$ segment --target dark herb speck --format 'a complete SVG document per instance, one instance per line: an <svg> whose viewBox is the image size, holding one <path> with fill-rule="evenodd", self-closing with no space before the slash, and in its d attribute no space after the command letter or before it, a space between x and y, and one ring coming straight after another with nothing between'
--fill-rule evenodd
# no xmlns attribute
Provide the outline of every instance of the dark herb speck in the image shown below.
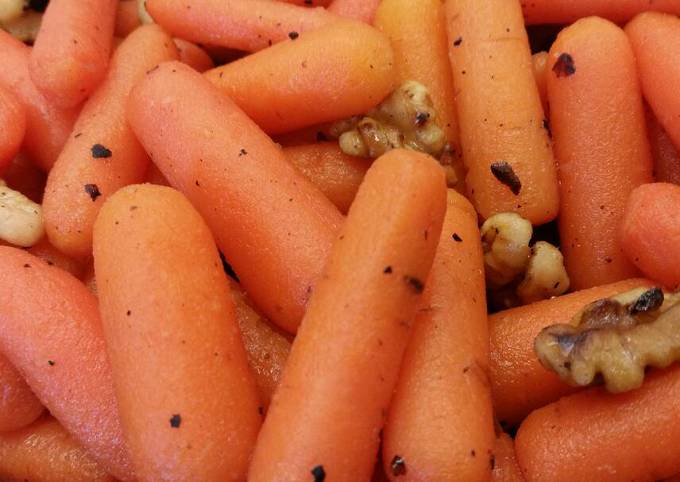
<svg viewBox="0 0 680 482"><path fill-rule="evenodd" d="M292 40L294 40L298 38L299 37L299 33L294 31L290 31L292 32L289 32L288 37Z"/></svg>
<svg viewBox="0 0 680 482"><path fill-rule="evenodd" d="M453 240L457 242L461 242L463 241L461 237L456 233L453 233L452 238Z"/></svg>
<svg viewBox="0 0 680 482"><path fill-rule="evenodd" d="M112 154L111 150L102 145L97 143L92 146L91 149L92 157L96 159L103 158L111 158Z"/></svg>
<svg viewBox="0 0 680 482"><path fill-rule="evenodd" d="M558 78L561 77L568 77L574 74L576 70L573 57L567 53L562 53L558 58L552 69Z"/></svg>
<svg viewBox="0 0 680 482"><path fill-rule="evenodd" d="M520 180L509 163L505 161L499 161L491 164L490 168L492 173L497 180L508 187L514 195L519 195L522 186Z"/></svg>
<svg viewBox="0 0 680 482"><path fill-rule="evenodd" d="M99 190L97 185L95 184L85 184L84 187L85 192L88 194L93 202L100 196L101 196L101 192Z"/></svg>
<svg viewBox="0 0 680 482"><path fill-rule="evenodd" d="M405 475L407 471L406 464L403 458L399 455L395 455L392 460L390 464L392 473L396 478L396 476Z"/></svg>
<svg viewBox="0 0 680 482"><path fill-rule="evenodd" d="M463 41L463 38L459 36L453 43L454 46L457 47L461 45Z"/></svg>
<svg viewBox="0 0 680 482"><path fill-rule="evenodd" d="M181 416L178 414L174 414L170 419L170 426L173 428L179 428L181 423Z"/></svg>
<svg viewBox="0 0 680 482"><path fill-rule="evenodd" d="M326 475L325 471L322 465L317 465L310 471L314 478L314 482L324 482Z"/></svg>

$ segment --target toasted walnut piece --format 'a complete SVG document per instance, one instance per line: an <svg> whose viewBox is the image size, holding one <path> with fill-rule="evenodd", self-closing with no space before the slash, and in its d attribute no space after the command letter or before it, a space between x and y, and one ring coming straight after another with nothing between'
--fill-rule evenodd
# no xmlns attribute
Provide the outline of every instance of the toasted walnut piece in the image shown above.
<svg viewBox="0 0 680 482"><path fill-rule="evenodd" d="M137 0L138 11L138 15L140 20L142 24L150 24L155 22L148 12L146 8L146 0Z"/></svg>
<svg viewBox="0 0 680 482"><path fill-rule="evenodd" d="M563 294L569 289L570 281L564 265L564 259L559 249L546 241L538 241L531 249L531 254L524 279L517 287L517 294L523 303L527 304Z"/></svg>
<svg viewBox="0 0 680 482"><path fill-rule="evenodd" d="M487 281L492 288L500 287L508 284L525 271L528 264L531 251L529 244L533 231L531 223L516 213L499 213L487 219L481 227L482 244L484 252L485 272Z"/></svg>
<svg viewBox="0 0 680 482"><path fill-rule="evenodd" d="M23 14L24 6L24 0L0 0L0 24L5 24L13 21L19 18Z"/></svg>
<svg viewBox="0 0 680 482"><path fill-rule="evenodd" d="M33 202L22 194L7 187L4 181L0 180L0 239L1 239L11 244L23 247L29 247L35 244L42 238L44 231L41 206Z"/></svg>
<svg viewBox="0 0 680 482"><path fill-rule="evenodd" d="M379 105L362 117L355 117L334 123L330 130L331 135L338 138L342 151L350 155L371 158L378 157L393 148L408 148L426 153L436 157L442 156L447 144L444 132L437 123L437 115L426 87L415 81L406 81Z"/></svg>
<svg viewBox="0 0 680 482"><path fill-rule="evenodd" d="M664 368L680 358L680 293L666 294L659 288L639 289L589 304L573 318L572 324L559 324L548 327L541 331L534 341L535 351L544 367L554 371L567 383L577 386L586 386L603 379L607 391L617 393L635 389L642 384L647 366Z"/></svg>
<svg viewBox="0 0 680 482"><path fill-rule="evenodd" d="M21 16L9 22L3 24L3 28L11 35L17 39L25 43L32 44L36 39L42 20L42 13L31 10L27 11Z"/></svg>

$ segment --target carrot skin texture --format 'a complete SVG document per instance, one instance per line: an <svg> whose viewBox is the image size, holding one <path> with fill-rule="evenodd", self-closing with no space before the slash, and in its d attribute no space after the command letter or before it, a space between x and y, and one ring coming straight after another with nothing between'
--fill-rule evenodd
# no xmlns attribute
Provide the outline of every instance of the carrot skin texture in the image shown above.
<svg viewBox="0 0 680 482"><path fill-rule="evenodd" d="M453 151L459 155L460 151L459 130L455 107L455 92L451 67L448 58L448 43L444 10L441 0L383 0L376 13L375 26L388 36L395 54L395 69L399 84L409 80L415 80L426 86L436 111L440 127L445 131L446 137Z"/></svg>
<svg viewBox="0 0 680 482"><path fill-rule="evenodd" d="M64 148L49 175L44 198L44 214L46 231L50 240L58 249L75 258L86 259L92 254L92 227L103 202L116 191L126 185L143 181L149 162L148 156L126 122L126 101L134 85L145 76L146 72L162 62L177 58L177 51L170 37L156 25L148 25L138 29L125 39L114 55L107 78L85 105ZM96 193L86 190L85 185L96 185Z"/></svg>
<svg viewBox="0 0 680 482"><path fill-rule="evenodd" d="M63 108L75 107L88 97L105 77L112 47L116 13L118 0L91 0L87 1L55 0L50 2L43 16L41 26L30 57L29 66L31 78L39 90L49 99Z"/></svg>
<svg viewBox="0 0 680 482"><path fill-rule="evenodd" d="M55 266L63 270L68 272L78 279L81 279L85 273L85 267L81 262L66 255L53 246L45 237L37 244L27 250L29 253L42 259L51 266Z"/></svg>
<svg viewBox="0 0 680 482"><path fill-rule="evenodd" d="M613 22L620 23L626 22L641 12L652 10L676 14L680 14L680 5L674 0L625 0L534 0L522 3L525 20L527 24L568 24L585 17L592 16L597 16L605 18Z"/></svg>
<svg viewBox="0 0 680 482"><path fill-rule="evenodd" d="M6 357L0 354L0 433L16 430L30 424L38 418L43 411L44 408L25 381Z"/></svg>
<svg viewBox="0 0 680 482"><path fill-rule="evenodd" d="M315 289L257 443L249 474L251 482L311 480L310 471L321 465L328 479L339 481L370 480L379 443L379 434L398 374L399 366L408 341L410 325L434 256L446 205L445 175L435 159L412 151L394 150L377 159L366 176L330 256L323 275Z"/></svg>
<svg viewBox="0 0 680 482"><path fill-rule="evenodd" d="M370 165L368 161L364 159L348 155L342 152L337 143L324 142L320 143L288 147L283 149L284 154L289 162L308 178L343 214L347 212Z"/></svg>
<svg viewBox="0 0 680 482"><path fill-rule="evenodd" d="M483 218L502 212L516 212L536 225L545 223L555 218L559 207L558 187L553 155L538 91L534 78L530 48L522 19L519 0L496 0L481 2L474 0L446 0L445 6L449 44L449 55L457 92L456 101L464 163L468 169L466 183L469 197ZM493 165L502 162L508 163L522 185L514 191L493 174Z"/></svg>
<svg viewBox="0 0 680 482"><path fill-rule="evenodd" d="M103 470L54 418L46 415L29 426L13 432L0 433L0 479L12 481L85 482L115 482L114 478Z"/></svg>
<svg viewBox="0 0 680 482"><path fill-rule="evenodd" d="M667 183L653 183L638 187L630 195L626 208L621 233L621 241L625 254L649 279L662 283L667 289L676 290L680 285L680 244L680 214L677 209L680 204L680 186Z"/></svg>
<svg viewBox="0 0 680 482"><path fill-rule="evenodd" d="M513 440L508 434L503 432L496 437L493 451L494 455L491 482L524 482L525 480L520 468L517 462Z"/></svg>
<svg viewBox="0 0 680 482"><path fill-rule="evenodd" d="M647 109L647 125L651 151L654 165L654 177L656 181L670 183L680 185L680 153L673 143L665 129L661 126L649 109Z"/></svg>
<svg viewBox="0 0 680 482"><path fill-rule="evenodd" d="M180 61L188 65L198 72L203 72L212 68L214 68L214 63L208 54L201 48L195 44L180 38L173 39L178 51L178 56Z"/></svg>
<svg viewBox="0 0 680 482"><path fill-rule="evenodd" d="M26 113L26 130L30 135L25 136L23 146L31 158L45 173L50 170L67 139L77 115L77 109L62 109L44 97L37 89L30 78L28 66L31 49L3 30L0 30L0 49L3 61L0 67L0 84L13 93L24 106Z"/></svg>
<svg viewBox="0 0 680 482"><path fill-rule="evenodd" d="M600 387L572 395L535 411L524 422L520 428L515 441L518 462L528 482L551 480L556 482L579 480L584 482L652 481L672 476L680 471L680 427L676 422L680 407L680 366L676 366L647 375L641 388L622 394L610 394Z"/></svg>
<svg viewBox="0 0 680 482"><path fill-rule="evenodd" d="M565 395L575 392L578 388L567 385L555 374L541 366L534 352L534 339L542 329L550 325L569 322L573 316L591 302L643 286L649 286L651 282L641 279L633 279L579 291L548 300L499 312L489 316L490 340L490 378L496 416L502 425L514 427L533 410L548 404Z"/></svg>
<svg viewBox="0 0 680 482"><path fill-rule="evenodd" d="M182 481L245 480L249 459L261 422L254 379L249 370L225 276L211 233L198 213L181 193L171 188L147 184L126 186L107 201L98 217L94 233L94 259L104 331L124 433L133 459L138 481L171 480Z"/></svg>
<svg viewBox="0 0 680 482"><path fill-rule="evenodd" d="M329 200L288 163L280 149L237 107L201 76L183 64L172 62L161 65L133 90L128 107L128 118L134 131L157 165L173 186L185 194L210 226L219 247L238 275L245 290L269 319L288 331L294 332L301 319L312 287L319 276L343 218ZM185 92L193 92L190 99Z"/></svg>
<svg viewBox="0 0 680 482"><path fill-rule="evenodd" d="M156 22L173 35L197 43L214 45L251 52L255 52L267 48L273 44L288 39L291 32L300 33L317 29L339 20L337 16L331 14L323 8L308 8L272 0L192 0L191 8L187 9L184 0L146 0L147 9Z"/></svg>
<svg viewBox="0 0 680 482"><path fill-rule="evenodd" d="M328 11L333 14L343 17L348 18L370 24L372 24L376 15L376 11L381 3L381 0L333 0L328 7Z"/></svg>
<svg viewBox="0 0 680 482"><path fill-rule="evenodd" d="M680 148L680 128L676 120L680 114L680 101L674 87L680 79L680 63L676 54L680 46L680 20L677 16L653 12L649 12L640 15L635 18L626 26L625 30L633 49L637 62L637 69L644 95L659 122L664 128L672 140L676 148Z"/></svg>
<svg viewBox="0 0 680 482"><path fill-rule="evenodd" d="M19 372L44 405L75 439L79 441L107 472L122 480L133 480L133 475L118 416L110 369L105 349L96 299L80 281L63 271L22 250L0 246L0 322L3 328L0 332L0 349Z"/></svg>
<svg viewBox="0 0 680 482"><path fill-rule="evenodd" d="M18 152L23 141L26 129L26 113L24 107L13 93L0 84L0 124L2 128L0 131L0 176L14 158Z"/></svg>
<svg viewBox="0 0 680 482"><path fill-rule="evenodd" d="M205 76L226 94L267 133L278 134L325 122L333 121L365 113L376 105L392 91L395 85L393 53L388 38L372 27L358 22L342 21L322 29L301 34L298 38L280 43L260 52L206 72Z"/></svg>
<svg viewBox="0 0 680 482"><path fill-rule="evenodd" d="M117 5L116 18L114 33L115 36L124 38L142 24L139 18L137 0L120 0Z"/></svg>
<svg viewBox="0 0 680 482"><path fill-rule="evenodd" d="M449 189L443 228L426 288L403 361L396 390L390 405L389 413L383 434L383 456L384 470L393 480L416 481L441 480L488 481L490 476L490 462L494 441L493 412L487 373L489 352L483 256L476 213L468 199ZM401 456L406 466L406 474L393 474L391 464L395 456Z"/></svg>
<svg viewBox="0 0 680 482"><path fill-rule="evenodd" d="M561 248L573 290L579 290L637 276L639 272L627 259L621 249L619 235L626 199L636 186L652 181L652 161L646 130L643 106L632 50L622 30L606 20L589 18L581 20L561 31L549 54L548 81L551 122L560 183L561 208L559 222ZM571 56L575 71L570 74L563 72L560 56L565 53Z"/></svg>

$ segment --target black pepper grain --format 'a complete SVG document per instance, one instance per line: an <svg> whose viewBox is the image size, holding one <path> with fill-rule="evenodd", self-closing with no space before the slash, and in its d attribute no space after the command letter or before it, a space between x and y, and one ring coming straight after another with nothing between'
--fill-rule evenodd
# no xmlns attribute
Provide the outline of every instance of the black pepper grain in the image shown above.
<svg viewBox="0 0 680 482"><path fill-rule="evenodd" d="M454 46L457 47L461 45L463 41L463 39L460 35L453 43Z"/></svg>
<svg viewBox="0 0 680 482"><path fill-rule="evenodd" d="M391 274L393 271L391 266L387 266L383 271L383 273L387 274Z"/></svg>
<svg viewBox="0 0 680 482"><path fill-rule="evenodd" d="M50 366L54 366L55 364L56 363L52 360L48 360L49 367Z"/></svg>
<svg viewBox="0 0 680 482"><path fill-rule="evenodd" d="M299 37L299 33L294 31L292 31L288 33L288 37L292 40L294 40L298 38Z"/></svg>
<svg viewBox="0 0 680 482"><path fill-rule="evenodd" d="M181 423L181 418L180 414L174 414L170 419L169 421L172 428L179 428Z"/></svg>
<svg viewBox="0 0 680 482"><path fill-rule="evenodd" d="M519 195L522 186L520 180L509 163L505 161L499 161L491 164L490 169L495 178L500 182L508 187L514 195Z"/></svg>
<svg viewBox="0 0 680 482"><path fill-rule="evenodd" d="M406 475L407 471L405 460L399 455L395 455L391 461L390 465L392 473L395 477L397 476Z"/></svg>
<svg viewBox="0 0 680 482"><path fill-rule="evenodd" d="M102 145L97 143L92 146L91 149L92 157L96 159L103 158L111 158L112 154L111 150Z"/></svg>
<svg viewBox="0 0 680 482"><path fill-rule="evenodd" d="M453 233L452 235L452 239L457 242L461 242L463 241L461 237L456 233Z"/></svg>

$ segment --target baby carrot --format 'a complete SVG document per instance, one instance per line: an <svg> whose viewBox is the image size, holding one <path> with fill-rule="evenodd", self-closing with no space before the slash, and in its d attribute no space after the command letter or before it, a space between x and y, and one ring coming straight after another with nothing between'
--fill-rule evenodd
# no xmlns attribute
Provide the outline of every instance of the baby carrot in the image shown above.
<svg viewBox="0 0 680 482"><path fill-rule="evenodd" d="M18 431L0 434L0 479L12 481L79 482L115 482L114 478L106 473L68 433L54 418L46 416L31 425Z"/></svg>
<svg viewBox="0 0 680 482"><path fill-rule="evenodd" d="M105 77L112 46L118 0L92 0L84 1L62 0L51 0L43 16L41 26L30 57L29 68L31 78L39 90L49 99L61 107L68 108L78 105L92 93Z"/></svg>
<svg viewBox="0 0 680 482"><path fill-rule="evenodd" d="M667 132L676 147L680 149L680 127L677 120L680 115L680 103L675 86L680 79L680 62L677 58L677 53L680 48L680 20L677 16L653 12L648 12L638 16L625 27L637 61L637 68L644 95L659 122Z"/></svg>
<svg viewBox="0 0 680 482"><path fill-rule="evenodd" d="M677 242L680 238L680 213L677 208L680 204L680 186L667 183L653 183L638 187L631 194L628 200L622 225L621 242L624 252L633 263L648 277L663 284L671 290L680 289L680 246Z"/></svg>
<svg viewBox="0 0 680 482"><path fill-rule="evenodd" d="M638 185L652 181L652 165L641 96L632 50L623 30L608 21L596 18L581 20L561 31L550 51L548 82L551 122L560 183L560 210L559 227L562 252L572 288L579 290L636 276L639 272L626 258L620 246L619 232L626 200L632 190Z"/></svg>
<svg viewBox="0 0 680 482"><path fill-rule="evenodd" d="M316 480L353 481L368 480L372 474L379 443L379 434L397 378L402 357L407 344L412 320L431 265L439 238L446 204L445 175L435 159L413 151L394 150L377 159L369 170L332 251L323 276L316 286L258 440L249 474L251 482Z"/></svg>
<svg viewBox="0 0 680 482"><path fill-rule="evenodd" d="M365 113L386 97L394 87L393 54L388 38L373 28L360 22L343 21L319 30L302 34L297 38L276 45L270 48L207 72L205 76L225 93L266 132L273 134L296 130L303 127Z"/></svg>
<svg viewBox="0 0 680 482"><path fill-rule="evenodd" d="M622 394L611 394L599 387L569 396L535 411L522 424L516 438L516 449L518 462L528 482L549 481L574 481L621 482L634 480L649 481L664 479L680 472L680 426L677 422L677 415L680 411L680 365L647 376L641 388Z"/></svg>
<svg viewBox="0 0 680 482"><path fill-rule="evenodd" d="M26 127L26 113L24 107L15 96L6 88L0 85L0 123L3 127L0 130L0 175L4 171L18 152L24 138Z"/></svg>
<svg viewBox="0 0 680 482"><path fill-rule="evenodd" d="M383 461L385 471L392 480L416 481L445 480L488 481L491 469L490 463L494 441L493 410L487 375L489 351L483 256L476 213L468 199L449 189L446 213L440 240L403 362L383 433Z"/></svg>
<svg viewBox="0 0 680 482"><path fill-rule="evenodd" d="M188 41L175 37L174 42L177 48L180 61L188 65L199 72L203 72L212 68L214 68L214 63L208 54L200 47Z"/></svg>
<svg viewBox="0 0 680 482"><path fill-rule="evenodd" d="M547 80L547 67L549 55L545 50L532 55L532 61L534 76L541 100L543 111L547 114L549 110L548 107Z"/></svg>
<svg viewBox="0 0 680 482"><path fill-rule="evenodd" d="M370 164L364 159L348 155L342 152L337 143L324 142L283 148L283 152L288 161L307 177L343 213L347 212L352 202Z"/></svg>
<svg viewBox="0 0 680 482"><path fill-rule="evenodd" d="M536 224L546 223L556 217L559 205L557 181L552 151L538 91L533 75L531 54L523 22L519 0L447 0L445 4L449 43L449 53L457 93L456 100L464 162L468 170L466 181L468 193L480 215L485 218L500 212L516 212Z"/></svg>
<svg viewBox="0 0 680 482"><path fill-rule="evenodd" d="M300 321L313 286L320 275L342 217L332 203L286 160L280 149L237 107L199 74L181 63L173 62L161 65L133 90L128 106L128 119L137 136L165 176L188 197L210 226L218 245L239 276L244 289L268 318L288 331L295 331Z"/></svg>
<svg viewBox="0 0 680 482"><path fill-rule="evenodd" d="M676 14L680 14L680 4L675 0L535 0L522 2L525 20L527 24L568 24L585 17L592 16L597 16L605 18L617 23L622 23L632 18L637 14L649 10L654 10Z"/></svg>
<svg viewBox="0 0 680 482"><path fill-rule="evenodd" d="M107 78L98 90L86 103L63 150L48 177L44 200L45 227L50 241L60 250L73 257L82 259L90 256L92 249L92 226L103 202L118 189L129 184L143 181L149 160L148 156L126 123L126 101L134 85L145 76L146 72L164 61L177 58L177 53L171 38L156 25L148 25L138 29L127 37L115 52Z"/></svg>
<svg viewBox="0 0 680 482"><path fill-rule="evenodd" d="M0 29L0 52L2 52L2 63L0 63L0 84L15 95L24 106L26 113L26 131L31 134L24 137L24 146L27 152L40 168L46 172L50 170L68 137L78 112L73 109L62 109L46 99L37 89L30 78L28 67L30 48L14 38L4 30Z"/></svg>
<svg viewBox="0 0 680 482"><path fill-rule="evenodd" d="M438 123L442 128L453 151L460 154L459 131L455 108L455 92L451 67L447 57L448 45L445 16L441 0L383 0L376 12L375 26L388 36L394 51L396 76L399 84L409 80L418 81L427 88L437 114Z"/></svg>
<svg viewBox="0 0 680 482"><path fill-rule="evenodd" d="M251 52L261 50L306 31L314 30L338 20L336 16L331 14L323 8L307 8L278 1L264 0L192 0L189 9L185 0L146 0L146 6L154 20L173 35L194 42L215 45Z"/></svg>
<svg viewBox="0 0 680 482"><path fill-rule="evenodd" d="M122 480L133 480L133 474L118 416L113 386L103 338L96 298L75 278L58 268L50 266L39 258L16 248L0 247L0 315L2 319L0 334L0 350L17 369L37 396L49 411L107 472Z"/></svg>
<svg viewBox="0 0 680 482"><path fill-rule="evenodd" d="M517 462L516 457L513 439L507 434L503 432L496 436L493 453L493 462L491 482L524 482L524 478Z"/></svg>
<svg viewBox="0 0 680 482"><path fill-rule="evenodd" d="M654 165L654 176L656 181L661 182L665 182L680 185L680 153L673 143L668 134L648 108L647 113L647 125L651 151Z"/></svg>
<svg viewBox="0 0 680 482"><path fill-rule="evenodd" d="M583 307L592 302L647 285L650 282L640 279L633 279L575 292L552 299L499 312L489 317L490 337L490 378L495 412L498 420L505 426L514 427L531 411L554 401L560 397L578 390L561 381L558 376L541 365L534 351L534 339L543 328L553 324L568 323Z"/></svg>
<svg viewBox="0 0 680 482"><path fill-rule="evenodd" d="M120 0L117 5L116 18L114 33L116 37L125 37L141 25L141 22L138 13L138 9L137 0Z"/></svg>
<svg viewBox="0 0 680 482"><path fill-rule="evenodd" d="M333 0L328 7L329 12L336 15L364 22L369 24L373 23L376 11L381 3L381 0Z"/></svg>
<svg viewBox="0 0 680 482"><path fill-rule="evenodd" d="M104 331L124 434L140 481L174 480L195 481L244 480L249 460L261 422L258 397L253 377L249 370L222 265L210 231L198 213L181 193L168 187L147 184L129 186L117 191L103 207L94 228L94 261Z"/></svg>
<svg viewBox="0 0 680 482"><path fill-rule="evenodd" d="M30 424L40 416L44 409L42 405L21 376L8 360L0 353L0 433L15 430ZM0 475L3 473L0 468Z"/></svg>
<svg viewBox="0 0 680 482"><path fill-rule="evenodd" d="M28 251L29 253L42 259L48 264L59 268L70 273L75 277L81 279L85 272L84 266L81 262L66 255L57 249L46 239L42 239L39 243L31 247Z"/></svg>

